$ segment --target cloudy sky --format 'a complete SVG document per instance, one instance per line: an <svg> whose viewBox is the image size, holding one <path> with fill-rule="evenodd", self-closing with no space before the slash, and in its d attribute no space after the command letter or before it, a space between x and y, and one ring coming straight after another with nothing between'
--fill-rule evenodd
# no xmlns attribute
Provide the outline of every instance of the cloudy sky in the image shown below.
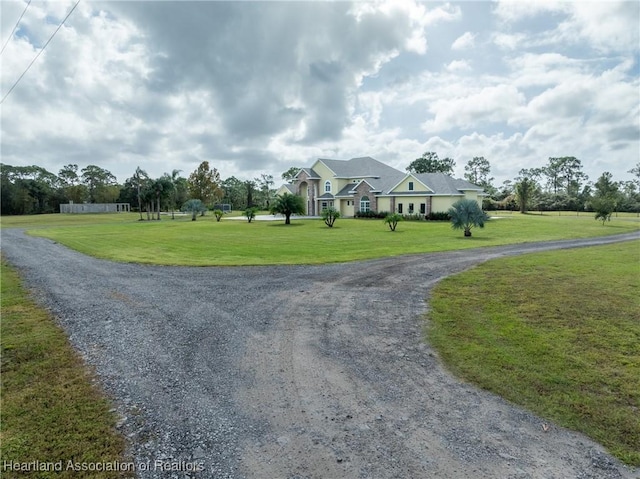
<svg viewBox="0 0 640 479"><path fill-rule="evenodd" d="M593 182L604 171L612 172L615 179L624 180L640 156L640 2L422 2L399 0L376 2L170 2L166 1L108 2L82 0L36 62L0 106L2 163L17 165L40 165L55 173L66 163L106 167L123 182L139 166L154 176L179 168L186 176L206 159L225 177L248 179L267 173L277 178L291 166L309 166L318 157L341 159L369 155L402 170L426 150L457 160L456 175L463 176L465 164L476 155L489 159L496 185L515 177L520 169L545 165L549 157L576 156ZM12 37L8 39L28 0L0 0L2 46L0 90L3 98L70 10L76 1L31 2Z"/></svg>

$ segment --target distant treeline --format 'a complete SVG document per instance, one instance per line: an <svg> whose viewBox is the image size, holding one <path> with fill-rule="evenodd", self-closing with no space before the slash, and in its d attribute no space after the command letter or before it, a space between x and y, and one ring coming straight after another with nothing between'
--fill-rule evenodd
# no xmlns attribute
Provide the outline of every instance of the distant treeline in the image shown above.
<svg viewBox="0 0 640 479"><path fill-rule="evenodd" d="M59 205L65 203L129 203L134 211L146 212L149 219L161 211L180 210L189 199L199 199L210 208L219 203L231 204L235 210L253 207L268 209L275 193L273 176L264 174L252 180L241 180L232 176L222 180L218 171L205 160L186 178L180 175L180 169L153 179L139 166L123 184L118 184L115 176L107 170L95 165L89 165L81 169L75 164L66 165L56 175L39 166L15 166L0 164L1 182L1 215L15 215L60 212ZM491 165L484 157L475 157L465 165L465 179L484 188L488 195L483 202L484 209L491 210L495 209L547 211L593 211L595 204L604 201L615 211L640 213L640 162L628 171L633 175L633 180L617 181L606 171L593 183L585 173L580 160L574 157L549 158L547 164L538 168L522 169L517 177L496 188L490 175ZM452 158L439 159L435 152L427 152L407 166L407 171L415 173L435 172L452 173L456 162ZM282 174L282 180L293 182L300 168L292 167Z"/></svg>

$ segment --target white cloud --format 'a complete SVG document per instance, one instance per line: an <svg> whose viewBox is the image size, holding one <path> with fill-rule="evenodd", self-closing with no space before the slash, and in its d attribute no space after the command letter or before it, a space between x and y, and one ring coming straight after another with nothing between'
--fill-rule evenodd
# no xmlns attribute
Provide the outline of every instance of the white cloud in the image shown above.
<svg viewBox="0 0 640 479"><path fill-rule="evenodd" d="M456 39L451 46L451 50L463 50L473 48L475 44L475 35L470 32L466 32Z"/></svg>
<svg viewBox="0 0 640 479"><path fill-rule="evenodd" d="M542 166L549 156L570 155L580 157L592 178L604 164L620 180L640 154L640 86L637 67L638 43L637 2L588 4L576 3L486 3L454 5L392 0L380 2L291 2L81 2L71 18L2 106L2 161L8 164L39 164L56 173L64 163L99 164L124 180L139 165L155 176L177 167L187 174L202 160L209 160L227 177L250 178L264 171L277 177L291 165L307 166L317 157L347 158L367 154L402 169L426 150L457 159L459 176L465 163L474 156L485 156L493 165L493 177L513 177L521 167ZM3 53L0 86L4 94L75 2L32 2L21 28ZM7 35L26 3L3 2L1 25Z"/></svg>
<svg viewBox="0 0 640 479"><path fill-rule="evenodd" d="M491 123L502 122L508 123L514 111L521 107L525 101L525 97L514 86L505 84L494 86L488 86L472 92L464 96L440 99L431 104L429 110L434 114L434 118L423 123L422 128L428 133L447 131L454 128L465 128L480 123L493 122Z"/></svg>
<svg viewBox="0 0 640 479"><path fill-rule="evenodd" d="M464 60L454 60L444 67L449 72L467 72L472 70L472 69L468 61Z"/></svg>

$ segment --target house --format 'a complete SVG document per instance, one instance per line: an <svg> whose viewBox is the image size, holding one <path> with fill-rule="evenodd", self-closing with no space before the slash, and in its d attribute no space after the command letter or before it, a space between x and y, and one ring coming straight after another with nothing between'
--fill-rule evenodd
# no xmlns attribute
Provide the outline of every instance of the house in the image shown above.
<svg viewBox="0 0 640 479"><path fill-rule="evenodd" d="M379 212L385 211L406 214L417 214L426 215L432 212L445 212L459 199L471 199L477 201L481 207L482 197L486 195L482 188L469 182L440 173L426 173L420 174L406 173L395 169L370 157L360 157L347 160L319 159L309 168L302 168L296 176L294 182L282 186L277 193L282 194L288 192L302 196L305 201L307 216L317 216L325 208L334 207L344 216L353 216L358 212L374 211Z"/></svg>

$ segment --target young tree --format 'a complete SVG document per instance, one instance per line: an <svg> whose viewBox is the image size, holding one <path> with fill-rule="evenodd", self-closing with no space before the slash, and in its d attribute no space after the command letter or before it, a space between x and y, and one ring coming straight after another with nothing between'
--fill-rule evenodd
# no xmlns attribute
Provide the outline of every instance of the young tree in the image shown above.
<svg viewBox="0 0 640 479"><path fill-rule="evenodd" d="M609 172L604 172L598 179L594 185L595 192L591 205L596 214L595 219L602 219L603 223L610 220L611 215L613 211L617 211L617 208L620 197L619 184L613 180L612 174Z"/></svg>
<svg viewBox="0 0 640 479"><path fill-rule="evenodd" d="M224 214L222 210L218 209L215 209L213 212L217 222L220 222Z"/></svg>
<svg viewBox="0 0 640 479"><path fill-rule="evenodd" d="M440 160L436 152L425 152L421 157L413 161L406 169L408 171L412 173L436 173L438 172L452 175L455 165L455 161L451 158L447 158Z"/></svg>
<svg viewBox="0 0 640 479"><path fill-rule="evenodd" d="M476 201L472 200L465 199L456 201L448 211L451 218L451 225L453 229L464 229L464 237L472 237L471 229L476 226L480 228L484 228L484 223L488 220L488 216L482 210Z"/></svg>
<svg viewBox="0 0 640 479"><path fill-rule="evenodd" d="M384 219L384 221L389 227L392 232L395 231L398 223L403 220L403 216L401 214L397 213L389 213Z"/></svg>
<svg viewBox="0 0 640 479"><path fill-rule="evenodd" d="M186 212L190 212L192 215L192 221L196 221L196 217L198 213L203 213L201 212L206 211L206 207L203 202L199 199L189 199L182 207L182 211Z"/></svg>
<svg viewBox="0 0 640 479"><path fill-rule="evenodd" d="M255 217L258 210L256 207L250 207L246 209L245 208L244 214L248 221L250 224Z"/></svg>
<svg viewBox="0 0 640 479"><path fill-rule="evenodd" d="M603 225L604 227L605 222L611 220L611 216L615 208L615 204L613 200L609 198L603 197L593 199L591 205L594 210L595 214L595 220L602 220Z"/></svg>
<svg viewBox="0 0 640 479"><path fill-rule="evenodd" d="M329 207L322 211L321 216L325 223L329 228L333 227L336 220L341 216L339 211L333 207Z"/></svg>
<svg viewBox="0 0 640 479"><path fill-rule="evenodd" d="M285 224L290 224L290 216L293 214L304 214L305 210L303 197L286 193L284 194L275 198L271 211L272 214L283 214L285 217Z"/></svg>

